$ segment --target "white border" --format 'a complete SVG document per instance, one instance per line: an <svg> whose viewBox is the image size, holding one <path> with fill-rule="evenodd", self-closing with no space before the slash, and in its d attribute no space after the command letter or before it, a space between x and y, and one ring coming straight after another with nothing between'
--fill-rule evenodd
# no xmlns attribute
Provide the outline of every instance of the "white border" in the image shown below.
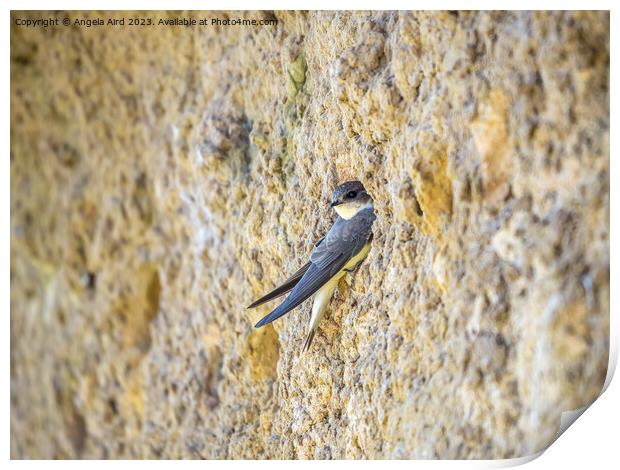
<svg viewBox="0 0 620 470"><path fill-rule="evenodd" d="M53 6L36 0L8 0L9 9L18 10L180 10L450 10L454 9L467 10L612 10L615 2L611 0L592 0L588 2L552 0L510 0L501 2L488 0L457 1L451 0L416 0L412 1L400 0L344 0L334 1L320 0L303 2L298 0L268 0L257 2L246 0L229 0L225 2L190 0L181 0L170 2L155 0L149 2L142 0L123 0L94 1L62 0L53 2Z"/></svg>
<svg viewBox="0 0 620 470"><path fill-rule="evenodd" d="M321 0L313 2L285 1L266 1L257 6L255 2L232 0L225 3L179 0L174 2L117 0L88 2L72 0L59 1L53 6L30 0L17 2L10 0L1 26L4 55L2 81L5 92L2 96L4 146L7 150L5 157L5 170L0 173L1 201L0 206L6 225L0 236L3 259L8 260L10 255L10 73L10 16L9 9L64 9L79 10L102 9L111 10L146 9L228 9L232 10L275 9L429 9L508 9L512 10L535 9L594 9L611 10L611 61L610 78L611 116L618 116L618 106L613 87L618 68L617 52L619 20L612 1L590 1L586 3L574 1L506 1L501 3L488 1L457 2L453 1L419 1L415 2L351 0L338 2ZM555 467L583 469L587 465L596 468L608 468L619 459L615 452L618 433L614 419L620 416L620 387L617 380L610 382L617 363L620 332L618 317L618 295L614 287L618 282L617 264L618 256L617 246L612 243L610 255L611 265L611 332L610 363L604 394L541 456L528 465L534 468L548 468L551 464ZM5 308L3 319L4 333L2 367L1 401L5 410L4 424L0 429L1 443L5 462L10 458L10 271L5 267L1 274L1 286ZM416 468L496 468L522 464L532 460L532 456L504 461L390 461L389 465L409 469L413 464ZM201 465L235 467L250 465L254 468L289 467L290 461L266 461L190 462L151 461L147 462L114 461L113 465L124 467L147 465L161 468L180 465ZM613 182L620 181L617 167L612 157L610 174L611 186L611 217L610 240L618 233L618 195ZM321 465L338 466L386 464L382 462L337 461L320 463ZM616 154L617 148L615 136L619 135L617 121L611 119L610 155ZM42 462L11 461L10 466L18 468L39 468ZM81 462L51 462L44 462L46 467L82 466ZM108 462L92 461L88 464L101 469ZM293 464L303 466L314 465L314 462L300 461Z"/></svg>

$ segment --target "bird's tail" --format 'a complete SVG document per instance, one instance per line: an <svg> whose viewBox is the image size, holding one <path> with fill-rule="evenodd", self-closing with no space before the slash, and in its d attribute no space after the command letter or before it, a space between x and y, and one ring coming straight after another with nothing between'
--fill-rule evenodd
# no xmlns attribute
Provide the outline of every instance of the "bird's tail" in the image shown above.
<svg viewBox="0 0 620 470"><path fill-rule="evenodd" d="M317 293L314 300L312 310L312 314L310 322L308 334L303 347L302 352L307 352L313 340L319 324L326 310L331 298L340 278L344 274L342 273L335 276L326 283Z"/></svg>
<svg viewBox="0 0 620 470"><path fill-rule="evenodd" d="M304 353L308 350L312 342L316 332L316 328L311 328L307 336L303 346L302 351Z"/></svg>

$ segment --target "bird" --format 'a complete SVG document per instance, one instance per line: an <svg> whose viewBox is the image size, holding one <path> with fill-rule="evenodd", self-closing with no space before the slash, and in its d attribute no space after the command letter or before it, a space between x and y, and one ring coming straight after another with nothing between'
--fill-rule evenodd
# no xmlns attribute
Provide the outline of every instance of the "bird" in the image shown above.
<svg viewBox="0 0 620 470"><path fill-rule="evenodd" d="M327 234L316 243L308 262L293 274L278 287L252 303L247 308L254 308L290 292L284 301L258 322L254 327L259 328L270 323L288 313L315 294L310 322L302 352L309 351L317 329L340 279L347 273L355 272L369 253L373 236L372 227L375 217L373 199L359 180L345 182L337 186L332 195L330 206L335 210L337 217Z"/></svg>

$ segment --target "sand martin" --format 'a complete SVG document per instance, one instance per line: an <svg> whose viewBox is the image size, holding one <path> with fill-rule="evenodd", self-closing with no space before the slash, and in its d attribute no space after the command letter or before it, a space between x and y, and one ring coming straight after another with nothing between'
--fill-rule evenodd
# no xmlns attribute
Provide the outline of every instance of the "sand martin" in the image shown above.
<svg viewBox="0 0 620 470"><path fill-rule="evenodd" d="M251 304L248 308L256 307L291 291L284 301L255 325L256 328L268 324L284 315L315 294L308 334L302 350L307 351L311 344L320 321L339 281L346 273L355 271L368 254L372 238L371 228L375 218L373 201L360 181L351 181L339 185L333 193L331 205L339 216L326 236L317 242L308 262L296 272L280 286Z"/></svg>

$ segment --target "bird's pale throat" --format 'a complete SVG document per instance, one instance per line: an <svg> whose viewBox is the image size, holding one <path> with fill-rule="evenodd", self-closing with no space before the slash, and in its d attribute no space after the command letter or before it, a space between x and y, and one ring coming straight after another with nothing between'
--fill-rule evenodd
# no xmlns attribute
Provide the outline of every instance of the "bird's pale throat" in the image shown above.
<svg viewBox="0 0 620 470"><path fill-rule="evenodd" d="M372 200L369 200L366 204L347 203L338 205L334 207L337 214L344 219L348 220L352 218L356 215L362 210L370 208L374 208Z"/></svg>

